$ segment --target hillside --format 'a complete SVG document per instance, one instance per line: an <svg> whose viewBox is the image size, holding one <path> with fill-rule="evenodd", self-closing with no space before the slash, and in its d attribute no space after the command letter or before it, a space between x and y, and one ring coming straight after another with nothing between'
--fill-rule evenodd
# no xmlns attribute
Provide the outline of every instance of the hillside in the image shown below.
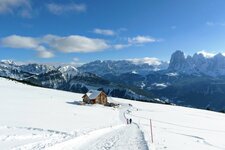
<svg viewBox="0 0 225 150"><path fill-rule="evenodd" d="M209 150L225 149L224 139L225 137L225 115L220 113L182 107L147 103L116 98L112 98L112 100L122 105L118 108L114 108L97 105L78 105L77 101L81 101L82 94L73 93L30 86L6 79L0 78L0 134L0 149L30 149L34 150L45 149L112 149L119 149L123 150L130 149L150 149L187 150L191 149L202 150L211 149ZM152 120L153 128L154 144L151 143L149 121L150 117ZM131 125L126 125L124 115L128 118L132 118L134 123Z"/></svg>

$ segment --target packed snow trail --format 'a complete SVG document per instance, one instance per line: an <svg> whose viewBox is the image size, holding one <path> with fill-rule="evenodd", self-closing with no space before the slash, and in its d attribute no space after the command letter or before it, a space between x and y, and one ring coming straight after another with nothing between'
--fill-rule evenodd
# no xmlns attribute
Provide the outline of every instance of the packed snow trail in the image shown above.
<svg viewBox="0 0 225 150"><path fill-rule="evenodd" d="M148 146L146 141L142 132L139 128L137 124L134 123L129 125L122 124L120 125L107 128L100 129L89 133L85 135L78 137L72 139L55 145L54 146L49 148L49 150L56 150L54 149L61 150L113 150L148 150ZM126 123L126 114L128 110L132 107L128 105L123 105L120 109L119 117L123 123Z"/></svg>
<svg viewBox="0 0 225 150"><path fill-rule="evenodd" d="M48 150L148 150L148 147L143 135L141 131L136 124L132 124L130 125L122 125L110 128L107 128L94 131L86 135L72 139L68 141L57 144L52 147L49 147Z"/></svg>
<svg viewBox="0 0 225 150"><path fill-rule="evenodd" d="M148 147L146 142L142 133L136 124L131 124L115 130L114 131L107 134L87 144L85 144L85 146L80 149L82 150L148 150Z"/></svg>

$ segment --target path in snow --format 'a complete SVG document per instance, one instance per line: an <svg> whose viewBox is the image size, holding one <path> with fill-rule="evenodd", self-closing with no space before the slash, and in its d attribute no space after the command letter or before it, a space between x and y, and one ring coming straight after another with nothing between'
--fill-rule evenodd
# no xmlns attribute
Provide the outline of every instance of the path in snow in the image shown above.
<svg viewBox="0 0 225 150"><path fill-rule="evenodd" d="M80 150L148 150L148 146L146 141L142 132L139 128L137 124L125 125L126 121L126 113L132 108L128 104L124 104L120 109L120 113L119 117L124 124L119 125L101 129L97 130L91 132L86 134L61 143L55 145L51 147L49 147L49 150Z"/></svg>
<svg viewBox="0 0 225 150"><path fill-rule="evenodd" d="M81 149L94 150L148 150L148 147L143 135L141 131L136 124L132 124L124 127L120 128L101 137L91 143L90 143Z"/></svg>
<svg viewBox="0 0 225 150"><path fill-rule="evenodd" d="M129 125L121 125L107 128L101 129L94 131L82 136L60 143L48 148L48 150L148 150L148 147L143 135L143 134L136 124L133 124Z"/></svg>

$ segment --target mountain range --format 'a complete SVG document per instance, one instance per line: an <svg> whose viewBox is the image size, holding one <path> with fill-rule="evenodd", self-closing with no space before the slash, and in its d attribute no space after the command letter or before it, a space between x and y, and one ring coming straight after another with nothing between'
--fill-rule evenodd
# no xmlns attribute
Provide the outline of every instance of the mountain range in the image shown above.
<svg viewBox="0 0 225 150"><path fill-rule="evenodd" d="M88 63L76 68L72 65L57 66L40 64L18 64L12 61L6 60L0 62L0 76L7 77L31 84L44 87L76 92L84 93L91 89L100 89L105 91L110 96L125 98L136 100L165 103L170 103L185 106L205 109L209 109L217 111L225 111L225 56L220 53L214 56L208 57L201 53L197 53L192 56L187 56L181 51L175 51L171 57L170 62L159 61L155 63L136 62L131 60L121 60L115 61L111 60L101 61L99 60Z"/></svg>
<svg viewBox="0 0 225 150"><path fill-rule="evenodd" d="M201 53L197 54L197 53L192 56L189 56L185 57L184 53L181 51L176 51L176 52L172 54L170 62L168 69L170 71L178 72L186 74L205 75L214 77L223 76L225 75L225 57L223 54L219 53L214 56L210 57L206 57Z"/></svg>

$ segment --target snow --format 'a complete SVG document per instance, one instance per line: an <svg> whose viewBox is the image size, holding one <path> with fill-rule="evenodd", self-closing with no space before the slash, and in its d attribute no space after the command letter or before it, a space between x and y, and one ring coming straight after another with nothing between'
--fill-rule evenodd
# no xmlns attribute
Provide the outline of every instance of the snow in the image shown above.
<svg viewBox="0 0 225 150"><path fill-rule="evenodd" d="M81 149L88 150L98 150L103 149L122 150L127 149L132 150L143 149L147 150L148 148L145 140L143 135L137 126L138 125L133 124L132 125L124 126L120 128L108 133L101 137L100 137L97 139L92 143L90 142L83 147L81 147Z"/></svg>
<svg viewBox="0 0 225 150"><path fill-rule="evenodd" d="M38 150L43 149L56 150L71 149L84 150L89 149L93 150L102 149L118 149L125 150L129 149L134 150L139 149L143 150L152 149L161 150L161 149L174 150L188 150L192 149L201 150L225 150L225 145L224 141L225 137L225 114L208 111L175 106L147 103L115 98L109 98L114 102L122 104L117 108L107 107L99 105L80 105L79 103L82 99L83 94L73 93L30 86L1 78L0 79L0 149L9 150L7 149L22 150ZM150 119L152 120L154 141L151 143L150 125ZM133 124L126 125L125 118L132 118Z"/></svg>
<svg viewBox="0 0 225 150"><path fill-rule="evenodd" d="M133 72L132 70L132 74L138 74L138 72L134 70Z"/></svg>
<svg viewBox="0 0 225 150"><path fill-rule="evenodd" d="M141 90L142 89L147 85L143 82L142 81L140 88L141 86Z"/></svg>
<svg viewBox="0 0 225 150"><path fill-rule="evenodd" d="M63 66L59 68L59 71L63 74L64 78L69 77L67 78L71 78L77 75L78 74L78 70L73 66L69 65L65 66Z"/></svg>
<svg viewBox="0 0 225 150"><path fill-rule="evenodd" d="M155 86L159 88L166 88L168 85L165 83L153 83L152 86Z"/></svg>
<svg viewBox="0 0 225 150"><path fill-rule="evenodd" d="M108 134L114 131L115 130L119 129L125 125L117 125L119 126L105 128L90 132L88 134L80 136L76 138L60 143L48 148L48 150L63 149L69 150L72 149L84 149L86 145L87 148L90 144L91 143L93 144L96 140L96 139L100 138L106 134Z"/></svg>
<svg viewBox="0 0 225 150"><path fill-rule="evenodd" d="M149 147L152 146L158 150L162 149L173 150L188 150L192 149L201 150L225 150L225 145L224 141L225 137L225 128L224 130L225 122L225 114L218 113L214 112L183 107L166 105L145 103L144 102L128 101L127 99L127 103L133 104L133 108L127 116L132 118L141 128L145 135L145 139L147 139ZM148 119L152 119L153 128L154 144L151 143L150 128L150 120ZM117 101L125 103L125 100L117 99Z"/></svg>
<svg viewBox="0 0 225 150"><path fill-rule="evenodd" d="M178 76L179 74L175 72L171 72L173 73L168 73L165 75L170 76L174 77L172 76Z"/></svg>
<svg viewBox="0 0 225 150"><path fill-rule="evenodd" d="M1 60L0 63L9 64L13 65L17 65L14 61L10 60Z"/></svg>
<svg viewBox="0 0 225 150"><path fill-rule="evenodd" d="M176 51L176 52L172 54L170 63L168 68L170 71L174 71L191 75L191 74L198 75L205 75L213 77L224 76L225 74L225 58L224 54L220 53L216 54L211 54L203 51L196 53L192 56L188 55L186 58L182 51Z"/></svg>
<svg viewBox="0 0 225 150"><path fill-rule="evenodd" d="M94 90L89 90L88 93L86 93L90 100L91 98L91 100L96 98L97 98L97 97L101 92L102 91Z"/></svg>
<svg viewBox="0 0 225 150"><path fill-rule="evenodd" d="M47 89L29 86L19 83L0 78L0 89L1 93L0 100L0 138L0 149L10 149L14 147L19 146L22 144L27 144L36 142L33 147L40 145L45 146L64 141L73 137L78 136L97 129L121 124L121 120L119 118L119 112L112 108L98 105L90 106L82 106L74 103L82 100L82 94L76 94L68 92ZM31 138L21 140L16 137L24 137L30 136ZM8 140L4 140L4 137L9 137ZM36 139L36 135L42 136ZM49 142L44 139L48 138Z"/></svg>

